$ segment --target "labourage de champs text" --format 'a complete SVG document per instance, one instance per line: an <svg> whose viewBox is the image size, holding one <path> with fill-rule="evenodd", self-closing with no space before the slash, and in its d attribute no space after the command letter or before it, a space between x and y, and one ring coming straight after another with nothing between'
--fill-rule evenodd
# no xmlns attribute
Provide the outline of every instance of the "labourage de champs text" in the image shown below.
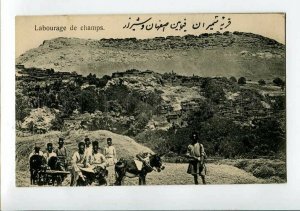
<svg viewBox="0 0 300 211"><path fill-rule="evenodd" d="M73 31L79 31L77 30L84 31L95 31L97 32L105 29L104 28L103 26L88 25L84 25L76 26L78 25L64 26L53 26L39 25L35 25L34 28L35 31L52 31L63 32L68 30Z"/></svg>

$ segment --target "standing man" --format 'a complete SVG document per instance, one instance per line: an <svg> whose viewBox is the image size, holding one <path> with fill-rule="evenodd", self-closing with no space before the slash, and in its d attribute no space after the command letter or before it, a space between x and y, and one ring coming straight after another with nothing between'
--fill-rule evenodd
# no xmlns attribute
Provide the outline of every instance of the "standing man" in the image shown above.
<svg viewBox="0 0 300 211"><path fill-rule="evenodd" d="M87 163L87 160L85 148L85 143L81 141L81 142L78 143L78 151L74 152L71 163L72 163L71 178L71 186L75 186L77 185L77 181L79 178L80 176L84 181L85 179L80 168L81 167L85 167Z"/></svg>
<svg viewBox="0 0 300 211"><path fill-rule="evenodd" d="M90 158L91 158L93 150L93 148L92 148L90 139L86 136L84 140L85 144L85 148L87 159L88 159L87 161L88 163Z"/></svg>
<svg viewBox="0 0 300 211"><path fill-rule="evenodd" d="M106 159L108 168L107 167L108 173L109 183L113 183L115 179L113 175L114 171L115 173L114 166L117 161L116 149L115 148L112 144L112 140L111 138L107 138L107 145L104 150L104 155Z"/></svg>
<svg viewBox="0 0 300 211"><path fill-rule="evenodd" d="M117 161L116 150L114 146L112 144L112 140L111 138L107 138L107 145L104 150L104 153L105 157L107 160L109 166L113 166L116 162Z"/></svg>
<svg viewBox="0 0 300 211"><path fill-rule="evenodd" d="M64 145L64 138L60 137L58 141L58 146L59 144L58 148L55 151L55 152L57 155L58 159L59 167L61 171L65 171L67 168L67 151L65 146Z"/></svg>
<svg viewBox="0 0 300 211"><path fill-rule="evenodd" d="M198 142L198 137L197 133L194 132L191 137L191 143L192 144L188 145L188 148L186 156L189 160L189 164L188 168L187 173L193 175L194 177L194 182L197 186L198 182L198 174L200 175L202 180L203 184L206 184L205 177L205 170L204 159L205 153L203 145Z"/></svg>

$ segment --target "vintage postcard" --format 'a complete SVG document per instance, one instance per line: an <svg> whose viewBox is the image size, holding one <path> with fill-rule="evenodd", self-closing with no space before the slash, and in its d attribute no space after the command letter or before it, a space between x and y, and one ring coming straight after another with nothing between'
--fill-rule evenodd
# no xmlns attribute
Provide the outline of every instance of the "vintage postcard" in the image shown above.
<svg viewBox="0 0 300 211"><path fill-rule="evenodd" d="M235 14L217 14L170 14L62 16L16 16L15 50L16 148L16 187L82 186L111 186L134 185L251 184L287 183L286 162L286 70L285 13Z"/></svg>

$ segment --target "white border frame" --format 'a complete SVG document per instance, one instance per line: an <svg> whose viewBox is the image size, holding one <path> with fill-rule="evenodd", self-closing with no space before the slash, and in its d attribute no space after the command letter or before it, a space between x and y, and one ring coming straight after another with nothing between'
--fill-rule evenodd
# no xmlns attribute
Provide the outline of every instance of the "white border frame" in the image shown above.
<svg viewBox="0 0 300 211"><path fill-rule="evenodd" d="M300 42L299 17L300 1L294 0L245 0L241 1L231 0L210 0L201 1L193 0L189 1L177 0L170 1L166 0L151 0L144 1L124 0L120 1L114 0L109 1L91 0L87 1L81 0L64 1L60 0L33 0L27 1L17 0L3 1L1 3L1 105L1 203L3 210L28 209L74 209L78 210L85 209L197 209L300 209L300 152L300 142L298 137L300 110L300 102L299 98L300 88L299 77L300 63L299 57ZM132 187L70 188L66 187L58 188L15 188L15 181L15 93L14 89L15 83L15 41L14 37L15 33L15 15L24 15L101 14L179 13L212 13L214 12L222 13L263 12L286 12L287 76L287 154L287 164L288 180L287 184L269 185L220 185L198 186L160 186Z"/></svg>

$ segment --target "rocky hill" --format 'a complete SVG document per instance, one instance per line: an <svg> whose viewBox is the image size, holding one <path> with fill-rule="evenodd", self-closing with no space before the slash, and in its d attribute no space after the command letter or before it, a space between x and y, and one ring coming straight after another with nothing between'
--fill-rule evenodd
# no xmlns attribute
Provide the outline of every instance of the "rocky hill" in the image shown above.
<svg viewBox="0 0 300 211"><path fill-rule="evenodd" d="M202 34L198 36L191 35L187 35L183 37L159 37L151 39L137 39L133 38L121 39L114 39L88 40L73 38L65 38L61 37L50 40L46 40L37 48L29 50L16 59L16 63L24 65L27 67L50 68L59 71L75 71L86 76L89 73L94 73L98 76L109 75L117 70L122 71L133 68L142 70L149 69L162 73L172 71L187 75L195 74L201 76L233 76L238 77L242 76L252 79L268 79L276 77L285 77L285 45L279 43L274 40L256 34L237 32L232 33L226 32L224 33L206 34Z"/></svg>

